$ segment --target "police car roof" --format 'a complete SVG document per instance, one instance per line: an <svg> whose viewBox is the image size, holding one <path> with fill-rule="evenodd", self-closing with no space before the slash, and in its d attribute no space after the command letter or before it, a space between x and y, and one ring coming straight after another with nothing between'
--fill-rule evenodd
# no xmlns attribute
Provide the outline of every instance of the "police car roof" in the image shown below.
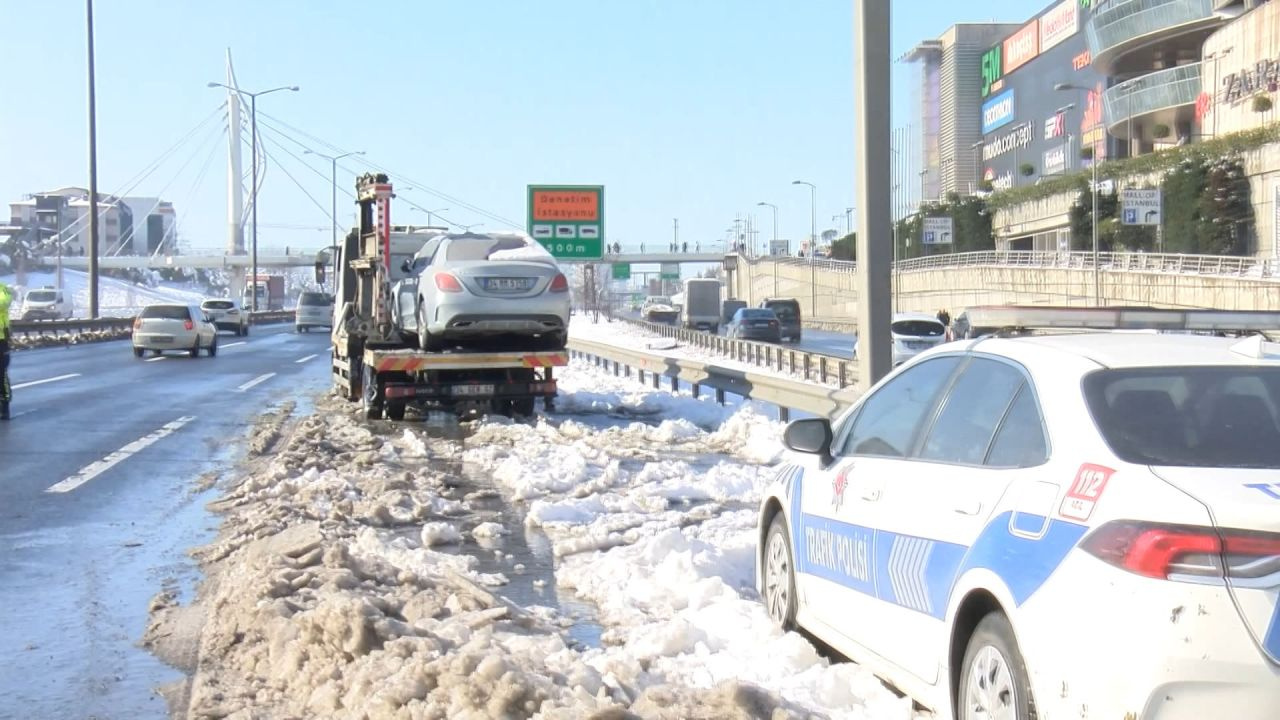
<svg viewBox="0 0 1280 720"><path fill-rule="evenodd" d="M1280 344L1265 342L1261 344L1261 357L1256 352L1258 340L1179 334L1143 334L1100 332L1093 333L1029 336L1014 338L994 338L969 341L969 347L977 351L986 351L1019 359L1043 358L1043 350L1087 359L1109 368L1139 368L1181 366L1245 365L1280 365Z"/></svg>

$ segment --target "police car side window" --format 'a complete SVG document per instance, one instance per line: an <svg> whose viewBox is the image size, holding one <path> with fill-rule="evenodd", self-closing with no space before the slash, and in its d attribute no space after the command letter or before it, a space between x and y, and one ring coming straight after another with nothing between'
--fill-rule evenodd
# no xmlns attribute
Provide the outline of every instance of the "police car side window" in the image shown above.
<svg viewBox="0 0 1280 720"><path fill-rule="evenodd" d="M936 398L962 359L958 356L945 356L923 362L910 368L880 388L861 405L853 422L853 426L842 446L841 455L901 457L910 451L922 420L934 405Z"/></svg>
<svg viewBox="0 0 1280 720"><path fill-rule="evenodd" d="M925 460L972 465L982 464L997 428L1006 414L1019 389L1025 382L1022 373L1011 365L987 358L978 357L968 364L951 388L940 412L937 416L920 451L920 457Z"/></svg>
<svg viewBox="0 0 1280 720"><path fill-rule="evenodd" d="M1044 425L1031 386L1024 384L1002 422L985 460L986 466L999 467L1031 467L1044 463L1048 457L1048 448L1044 433Z"/></svg>

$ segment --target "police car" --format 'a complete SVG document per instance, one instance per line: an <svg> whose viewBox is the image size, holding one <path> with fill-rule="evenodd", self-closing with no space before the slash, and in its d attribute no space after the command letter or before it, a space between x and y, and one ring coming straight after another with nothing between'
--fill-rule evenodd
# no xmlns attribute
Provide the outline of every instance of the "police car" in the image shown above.
<svg viewBox="0 0 1280 720"><path fill-rule="evenodd" d="M1095 333L966 340L925 352L881 381L836 420L808 419L792 422L784 434L790 455L761 502L756 584L770 616L786 628L798 625L879 674L943 718L1161 720L1274 720L1280 709L1280 345L1253 339L1158 334Z"/></svg>

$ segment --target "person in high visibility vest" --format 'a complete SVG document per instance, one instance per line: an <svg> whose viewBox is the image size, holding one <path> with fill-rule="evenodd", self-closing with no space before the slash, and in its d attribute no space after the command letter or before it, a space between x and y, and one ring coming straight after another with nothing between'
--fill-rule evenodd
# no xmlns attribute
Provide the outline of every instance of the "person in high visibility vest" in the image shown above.
<svg viewBox="0 0 1280 720"><path fill-rule="evenodd" d="M10 416L10 404L12 395L8 372L10 341L10 325L9 312L13 297L12 292L5 283L0 282L0 420L8 420Z"/></svg>

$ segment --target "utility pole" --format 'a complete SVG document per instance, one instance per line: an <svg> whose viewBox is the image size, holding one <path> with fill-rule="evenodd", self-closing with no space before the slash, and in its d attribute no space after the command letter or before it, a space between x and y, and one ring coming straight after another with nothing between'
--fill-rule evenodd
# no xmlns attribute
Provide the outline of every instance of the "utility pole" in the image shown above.
<svg viewBox="0 0 1280 720"><path fill-rule="evenodd" d="M679 237L678 224L678 218L673 218L673 240L674 246L678 248Z"/></svg>
<svg viewBox="0 0 1280 720"><path fill-rule="evenodd" d="M890 201L889 184L883 180L889 177L891 136L888 113L879 109L875 99L890 97L890 3L879 0L854 0L853 7L855 111L855 139L857 206L863 209L858 232L858 261L856 267L858 293L859 377L861 388L867 389L891 371L890 346L890 250L872 239L890 237L889 217Z"/></svg>
<svg viewBox="0 0 1280 720"><path fill-rule="evenodd" d="M89 241L88 246L89 302L88 313L90 318L99 318L99 239L97 193L96 122L95 63L93 19L93 0L86 0L87 57L88 99L88 115L89 191Z"/></svg>
<svg viewBox="0 0 1280 720"><path fill-rule="evenodd" d="M852 216L854 211L854 207L848 207L845 212L846 226L846 236L852 233Z"/></svg>
<svg viewBox="0 0 1280 720"><path fill-rule="evenodd" d="M356 151L344 153L336 156L329 156L307 149L303 154L314 154L331 162L331 202L332 240L331 253L333 269L333 285L336 294L337 284L337 255L336 251L338 247L338 225L336 205L337 182L336 173L336 164L338 160L355 155L364 155L365 151ZM256 285L253 292L256 299ZM428 213L428 224L430 225L430 217Z"/></svg>
<svg viewBox="0 0 1280 720"><path fill-rule="evenodd" d="M220 87L251 98L250 124L251 128L251 155L252 175L250 196L252 205L252 276L249 281L249 287L251 291L251 311L257 312L257 254L258 246L257 242L258 224L257 220L258 206L258 184L256 98L260 96L284 90L295 92L299 90L299 86L283 86L253 93L221 83L210 82L206 85L211 88ZM230 118L228 122L238 122L238 118Z"/></svg>

